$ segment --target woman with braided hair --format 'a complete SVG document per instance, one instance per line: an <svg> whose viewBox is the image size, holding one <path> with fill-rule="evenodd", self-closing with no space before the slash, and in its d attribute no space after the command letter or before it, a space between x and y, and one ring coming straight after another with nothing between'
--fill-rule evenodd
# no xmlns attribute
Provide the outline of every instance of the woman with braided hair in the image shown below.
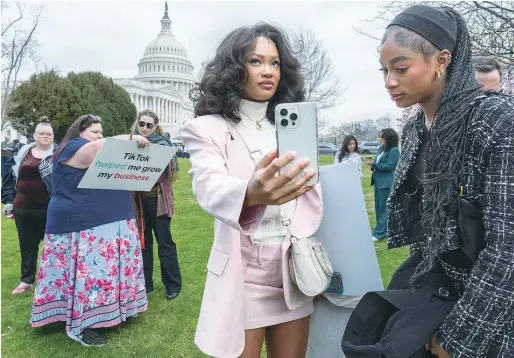
<svg viewBox="0 0 514 358"><path fill-rule="evenodd" d="M389 249L410 245L410 256L396 271L387 290L365 295L355 310L347 326L342 345L347 356L375 357L378 352L388 357L487 357L514 357L514 98L497 93L482 93L474 77L470 38L463 18L453 9L415 5L398 14L387 28L380 49L380 60L386 88L399 108L404 108L418 104L421 110L407 122L403 130L401 145L402 151L388 203ZM365 327L357 321L372 316ZM479 214L471 220L469 207Z"/></svg>

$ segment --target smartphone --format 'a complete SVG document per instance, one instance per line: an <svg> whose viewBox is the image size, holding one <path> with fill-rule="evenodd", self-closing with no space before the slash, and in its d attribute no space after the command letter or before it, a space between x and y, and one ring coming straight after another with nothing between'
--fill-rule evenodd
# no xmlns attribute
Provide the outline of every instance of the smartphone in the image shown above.
<svg viewBox="0 0 514 358"><path fill-rule="evenodd" d="M302 157L306 157L310 159L310 164L299 176L303 176L306 169L310 168L315 170L316 174L306 183L306 186L313 186L317 184L319 180L319 165L318 142L317 117L317 111L315 103L307 102L300 102L298 103L286 103L278 104L275 109L275 121L277 142L278 154L279 157L291 151L296 151L298 157L289 163L280 170L279 173L285 172L297 164Z"/></svg>

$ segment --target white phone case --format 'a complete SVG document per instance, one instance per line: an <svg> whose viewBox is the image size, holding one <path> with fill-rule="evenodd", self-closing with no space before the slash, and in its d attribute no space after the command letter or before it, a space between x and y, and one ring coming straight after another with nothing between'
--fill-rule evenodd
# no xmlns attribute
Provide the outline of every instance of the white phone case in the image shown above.
<svg viewBox="0 0 514 358"><path fill-rule="evenodd" d="M277 138L278 157L292 151L296 151L298 157L289 163L281 169L280 173L287 171L297 163L301 158L306 157L310 159L310 163L308 167L313 169L317 172L306 185L313 186L317 184L319 180L319 166L318 143L317 120L317 112L315 104L310 102L302 102L298 103L286 103L278 104L275 109L275 122Z"/></svg>

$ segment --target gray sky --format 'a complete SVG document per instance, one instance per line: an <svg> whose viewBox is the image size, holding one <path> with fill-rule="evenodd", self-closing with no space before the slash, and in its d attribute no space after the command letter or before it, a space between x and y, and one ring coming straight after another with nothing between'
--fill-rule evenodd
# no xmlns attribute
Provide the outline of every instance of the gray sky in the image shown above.
<svg viewBox="0 0 514 358"><path fill-rule="evenodd" d="M300 27L311 28L327 49L331 57L342 85L348 87L342 104L324 113L333 125L345 121L362 120L388 114L396 118L400 113L384 88L378 61L377 42L356 32L353 27L380 35L382 31L377 24L369 24L363 21L377 15L377 2L206 2L169 2L169 15L172 21L172 30L178 40L184 45L195 68L195 76L200 71L202 62L212 57L218 44L225 35L237 26L253 24L259 21L266 21L293 32ZM160 31L160 23L164 10L164 2L84 2L47 2L43 20L40 25L37 36L40 46L39 53L42 60L38 65L39 69L55 66L63 75L70 71L96 70L114 78L129 78L137 75L137 64L143 55L146 46ZM36 69L30 64L23 72L24 79Z"/></svg>

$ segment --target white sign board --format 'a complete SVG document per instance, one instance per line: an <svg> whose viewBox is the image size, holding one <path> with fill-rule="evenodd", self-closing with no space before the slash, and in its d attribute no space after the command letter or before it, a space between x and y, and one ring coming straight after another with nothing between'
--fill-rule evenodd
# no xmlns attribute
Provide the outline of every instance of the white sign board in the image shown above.
<svg viewBox="0 0 514 358"><path fill-rule="evenodd" d="M314 236L320 240L328 253L335 272L340 272L342 276L344 295L359 296L369 291L382 290L383 286L369 222L361 181L356 163L346 163L320 167L320 179L323 196L324 215L318 231Z"/></svg>
<svg viewBox="0 0 514 358"><path fill-rule="evenodd" d="M138 148L135 141L123 140L108 138L92 162L89 168L79 184L77 188L106 189L136 191L150 191L159 178L164 169L167 167L177 150L177 148L166 146L153 144L145 148Z"/></svg>
<svg viewBox="0 0 514 358"><path fill-rule="evenodd" d="M356 163L346 163L320 167L320 179L323 196L324 214L320 227L315 235L323 244L328 253L335 272L341 273L343 284L343 294L350 296L361 296L369 291L383 290L383 284L375 251L360 177ZM335 306L327 300L316 300L314 313L311 319L307 358L339 358L344 357L341 347L341 339L348 319L353 309Z"/></svg>

